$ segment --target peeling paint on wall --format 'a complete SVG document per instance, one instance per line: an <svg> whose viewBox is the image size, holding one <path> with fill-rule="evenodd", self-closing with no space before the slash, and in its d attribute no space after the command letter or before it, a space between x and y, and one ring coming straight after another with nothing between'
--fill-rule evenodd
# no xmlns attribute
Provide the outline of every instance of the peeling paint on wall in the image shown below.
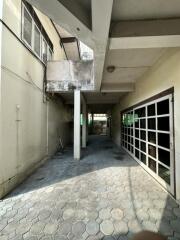
<svg viewBox="0 0 180 240"><path fill-rule="evenodd" d="M47 67L47 89L46 87L47 92L54 92L71 91L75 89L78 89L86 91L89 90L94 90L94 68L93 61L74 61L62 60L64 61L52 62L48 62Z"/></svg>

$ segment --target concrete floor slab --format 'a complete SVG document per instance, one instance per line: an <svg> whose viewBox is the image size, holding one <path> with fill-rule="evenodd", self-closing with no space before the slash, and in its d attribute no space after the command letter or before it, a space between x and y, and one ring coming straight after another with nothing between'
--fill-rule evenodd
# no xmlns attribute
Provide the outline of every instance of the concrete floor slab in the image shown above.
<svg viewBox="0 0 180 240"><path fill-rule="evenodd" d="M135 233L141 230L146 229L163 233L170 239L180 239L180 234L179 230L180 224L180 209L178 205L160 186L154 179L150 176L129 156L121 149L117 148L107 137L102 136L98 137L92 136L87 149L83 153L83 157L81 161L77 161L73 160L72 149L67 149L64 154L58 153L41 167L22 184L17 188L2 201L0 201L0 239L57 239L61 240L66 239L70 240L89 239L128 239Z"/></svg>

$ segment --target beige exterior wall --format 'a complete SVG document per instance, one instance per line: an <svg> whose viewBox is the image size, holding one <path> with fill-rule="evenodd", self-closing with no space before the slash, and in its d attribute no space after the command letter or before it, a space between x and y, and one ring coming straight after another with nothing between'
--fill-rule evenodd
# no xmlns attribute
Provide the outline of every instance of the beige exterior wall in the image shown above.
<svg viewBox="0 0 180 240"><path fill-rule="evenodd" d="M1 85L2 79L1 74L2 76L1 72L1 68L0 69L0 165L1 167L2 155L2 102L1 98L2 99L1 94L2 90L1 92ZM2 42L2 25L0 22L0 66L1 66L2 54L1 56ZM2 15L3 3L4 2L0 1L0 18L2 18ZM0 182L2 182L2 176L1 178L2 171L0 168Z"/></svg>
<svg viewBox="0 0 180 240"><path fill-rule="evenodd" d="M48 106L49 111L48 112L48 120L49 118L48 125L48 140L49 152L50 154L55 151L56 151L57 146L59 143L60 138L64 147L66 144L71 142L72 141L71 130L72 130L70 125L72 124L70 122L72 118L72 113L70 109L65 107L62 102L58 100L55 101L57 102L51 101L49 101Z"/></svg>
<svg viewBox="0 0 180 240"><path fill-rule="evenodd" d="M16 185L26 177L41 163L57 150L59 136L61 137L64 145L68 143L70 134L69 131L69 123L71 119L70 109L63 105L60 100L51 98L47 101L43 93L44 66L5 26L0 23L0 30L2 27L2 40L1 55L2 59L1 66L1 77L0 82L1 92L0 99L0 124L1 129L0 142L0 198L12 189ZM21 39L21 0L15 0L12 1L4 0L3 16L3 20L14 33ZM56 32L45 17L41 13L41 18L45 30L47 25L47 31L54 46L54 59L59 60L64 58L64 54L59 44L59 39Z"/></svg>
<svg viewBox="0 0 180 240"><path fill-rule="evenodd" d="M180 146L179 148L180 142L180 124L179 126L180 120L180 49L176 48L172 49L169 49L159 60L155 66L151 68L151 70L146 73L142 78L138 80L135 87L135 91L126 95L126 96L121 99L119 107L119 114L120 116L120 111L129 107L148 98L172 87L174 87L174 114L175 136L175 161L176 167L175 171L176 177L176 186L177 200L180 201ZM117 141L117 137L114 136L114 141ZM118 138L120 138L120 134ZM116 111L117 113L117 108ZM120 129L120 125L119 126Z"/></svg>

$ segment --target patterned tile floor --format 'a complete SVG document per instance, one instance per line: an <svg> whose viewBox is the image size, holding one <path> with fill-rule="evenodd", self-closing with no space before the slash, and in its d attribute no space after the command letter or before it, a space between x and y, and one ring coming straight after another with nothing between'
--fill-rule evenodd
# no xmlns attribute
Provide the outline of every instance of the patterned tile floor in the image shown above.
<svg viewBox="0 0 180 240"><path fill-rule="evenodd" d="M40 239L45 240L53 239L56 240L98 240L102 239L107 240L116 239L123 240L130 239L132 235L142 229L146 229L160 232L167 236L171 240L180 239L180 209L176 202L133 160L122 150L117 148L108 138L91 136L88 148L84 151L82 160L78 162L74 161L72 157L72 149L67 149L64 154L57 154L40 168L0 203L0 240L12 239L21 240L21 239L32 240Z"/></svg>

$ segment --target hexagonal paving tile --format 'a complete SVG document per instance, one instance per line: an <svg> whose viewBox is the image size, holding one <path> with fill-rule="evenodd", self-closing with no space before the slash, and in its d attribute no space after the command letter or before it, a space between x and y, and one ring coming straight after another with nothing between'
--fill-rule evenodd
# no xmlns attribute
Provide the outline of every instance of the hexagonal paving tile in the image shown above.
<svg viewBox="0 0 180 240"><path fill-rule="evenodd" d="M56 234L54 237L54 240L70 240L65 236Z"/></svg>
<svg viewBox="0 0 180 240"><path fill-rule="evenodd" d="M174 207L173 212L176 216L180 218L180 208L175 208Z"/></svg>
<svg viewBox="0 0 180 240"><path fill-rule="evenodd" d="M130 221L129 220L128 225L130 232L136 233L142 230L142 228L141 223L140 223L136 220L132 220L134 221Z"/></svg>
<svg viewBox="0 0 180 240"><path fill-rule="evenodd" d="M89 221L86 225L86 230L89 235L94 235L98 233L99 229L99 224L95 221Z"/></svg>
<svg viewBox="0 0 180 240"><path fill-rule="evenodd" d="M105 240L114 240L116 239L111 236L106 236L102 239Z"/></svg>
<svg viewBox="0 0 180 240"><path fill-rule="evenodd" d="M164 221L160 221L160 224L156 224L157 226L157 228L159 232L166 236L173 236L173 229L169 223L170 222Z"/></svg>
<svg viewBox="0 0 180 240"><path fill-rule="evenodd" d="M75 215L76 219L81 220L82 220L86 217L87 213L85 209L79 209L75 211Z"/></svg>
<svg viewBox="0 0 180 240"><path fill-rule="evenodd" d="M86 228L85 224L81 221L78 222L74 224L73 223L72 229L72 233L77 237L81 237L84 232L85 232Z"/></svg>
<svg viewBox="0 0 180 240"><path fill-rule="evenodd" d="M172 220L170 223L170 224L172 228L175 232L180 233L180 219L176 219L178 220Z"/></svg>
<svg viewBox="0 0 180 240"><path fill-rule="evenodd" d="M70 222L66 221L62 222L59 226L59 227L57 231L58 234L61 235L67 236L68 233L71 232L72 224Z"/></svg>
<svg viewBox="0 0 180 240"><path fill-rule="evenodd" d="M63 154L58 154L53 158L48 161L31 176L13 192L0 202L0 239L5 240L46 240L52 239L57 240L129 240L134 233L142 229L161 232L168 237L168 240L175 240L180 239L180 208L176 202L152 180L150 176L146 174L141 167L120 149L118 149L106 138L101 136L98 140L98 144L91 143L86 150L88 154L85 155L82 161L76 162L73 159L69 149L65 150ZM119 161L113 157L122 152L124 161Z"/></svg>
<svg viewBox="0 0 180 240"><path fill-rule="evenodd" d="M99 213L99 218L104 219L102 220L106 219L109 219L111 216L111 209L109 208L104 208L100 210Z"/></svg>
<svg viewBox="0 0 180 240"><path fill-rule="evenodd" d="M100 225L100 229L103 234L106 235L111 235L113 233L114 229L114 227L112 221L108 220L104 220Z"/></svg>
<svg viewBox="0 0 180 240"><path fill-rule="evenodd" d="M114 226L115 232L119 234L124 235L128 233L128 226L126 222L120 221L114 221Z"/></svg>
<svg viewBox="0 0 180 240"><path fill-rule="evenodd" d="M65 220L69 219L73 217L75 212L74 213L74 209L70 209L72 208L68 209L65 209L63 213L63 219Z"/></svg>
<svg viewBox="0 0 180 240"><path fill-rule="evenodd" d="M45 234L54 234L56 231L58 227L58 223L47 223L43 231L44 231Z"/></svg>
<svg viewBox="0 0 180 240"><path fill-rule="evenodd" d="M124 215L122 210L118 208L116 208L111 211L112 218L114 218L116 220L121 220L123 218L123 214Z"/></svg>

